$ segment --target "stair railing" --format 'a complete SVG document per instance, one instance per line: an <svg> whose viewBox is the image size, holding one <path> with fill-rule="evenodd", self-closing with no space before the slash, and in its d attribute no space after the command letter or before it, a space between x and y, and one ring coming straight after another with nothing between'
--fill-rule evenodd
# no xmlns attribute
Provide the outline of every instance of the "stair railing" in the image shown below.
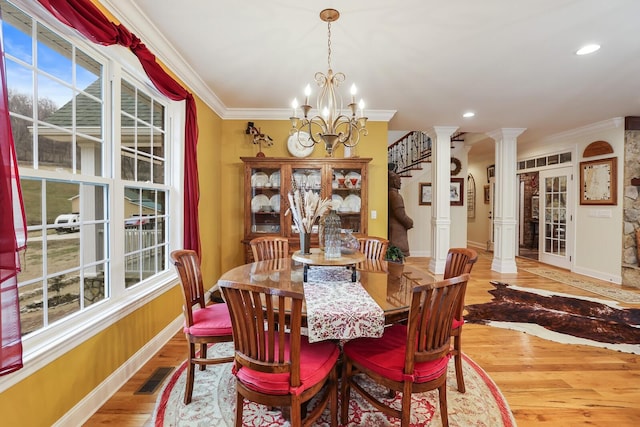
<svg viewBox="0 0 640 427"><path fill-rule="evenodd" d="M421 169L420 163L431 161L431 139L423 131L413 131L406 134L397 141L388 146L388 163L395 165L395 172L402 176L410 176L410 170Z"/></svg>

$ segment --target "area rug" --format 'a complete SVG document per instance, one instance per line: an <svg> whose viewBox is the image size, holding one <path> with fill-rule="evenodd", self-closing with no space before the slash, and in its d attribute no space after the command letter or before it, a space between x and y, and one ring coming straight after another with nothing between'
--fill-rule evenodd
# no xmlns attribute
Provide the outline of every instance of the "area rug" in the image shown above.
<svg viewBox="0 0 640 427"><path fill-rule="evenodd" d="M496 288L490 291L493 296L492 302L466 306L465 322L483 324L526 332L539 337L562 343L588 345L636 354L640 354L640 309L624 309L619 307L617 302L516 286L492 280L491 284Z"/></svg>
<svg viewBox="0 0 640 427"><path fill-rule="evenodd" d="M177 369L167 381L159 395L154 412L154 426L159 427L198 426L229 427L234 425L235 409L235 378L231 373L231 364L208 366L205 371L196 371L192 402L188 405L184 405L183 400L186 376L186 363ZM473 426L496 427L511 427L516 425L507 403L496 385L486 373L470 359L465 356L463 365L466 389L465 394L457 392L453 360L449 364L447 394L449 422L451 426L468 427ZM387 417L378 411L361 398L357 392L352 392L348 425L377 427L382 426L400 426L399 420ZM418 427L441 426L437 391L413 395L411 425ZM279 410L269 410L264 406L244 401L244 426L290 426L289 422L283 419ZM208 351L217 354L232 354L232 343L222 343L215 346ZM367 382L366 387L372 392L380 396L386 396L387 390ZM328 410L315 425L320 426L329 426ZM393 398L395 404L400 408L400 397Z"/></svg>
<svg viewBox="0 0 640 427"><path fill-rule="evenodd" d="M636 293L622 289L611 287L611 285L604 285L600 282L586 278L577 278L575 274L565 272L546 268L522 268L522 270L540 276L562 283L590 292L618 301L628 303L640 303L640 293Z"/></svg>

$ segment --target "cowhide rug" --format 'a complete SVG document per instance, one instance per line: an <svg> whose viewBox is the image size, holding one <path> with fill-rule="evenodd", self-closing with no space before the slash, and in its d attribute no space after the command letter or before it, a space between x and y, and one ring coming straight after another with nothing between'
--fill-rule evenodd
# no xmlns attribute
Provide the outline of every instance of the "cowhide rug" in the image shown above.
<svg viewBox="0 0 640 427"><path fill-rule="evenodd" d="M562 343L583 344L612 349L625 352L640 354L640 309L626 309L619 307L616 302L516 286L500 282L491 281L496 289L489 291L493 296L492 302L466 306L465 321L469 323L484 324L527 332L540 337Z"/></svg>

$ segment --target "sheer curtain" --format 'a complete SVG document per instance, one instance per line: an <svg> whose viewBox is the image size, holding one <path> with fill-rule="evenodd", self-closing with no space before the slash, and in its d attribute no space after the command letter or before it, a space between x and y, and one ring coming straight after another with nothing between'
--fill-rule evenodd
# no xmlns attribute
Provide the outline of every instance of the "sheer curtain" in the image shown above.
<svg viewBox="0 0 640 427"><path fill-rule="evenodd" d="M22 359L22 348L17 277L20 267L18 252L26 247L25 217L14 144L10 122L2 34L0 30L0 188L0 368L0 375L5 375L21 368L23 364ZM0 9L0 24L3 22Z"/></svg>
<svg viewBox="0 0 640 427"><path fill-rule="evenodd" d="M143 43L123 26L112 22L89 0L37 0L41 4L63 23L75 29L94 42L103 45L109 45L118 44L128 48L136 55L148 76L159 91L169 98L176 101L185 100L186 104L184 183L184 248L195 250L199 256L201 251L199 233L198 211L199 193L197 161L197 144L198 134L196 104L193 96L165 72L163 68L157 63L155 57Z"/></svg>

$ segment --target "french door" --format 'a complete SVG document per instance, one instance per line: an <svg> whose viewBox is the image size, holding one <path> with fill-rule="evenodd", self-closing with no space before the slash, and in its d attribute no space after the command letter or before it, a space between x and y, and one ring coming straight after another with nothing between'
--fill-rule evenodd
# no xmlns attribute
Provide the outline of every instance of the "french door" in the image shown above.
<svg viewBox="0 0 640 427"><path fill-rule="evenodd" d="M539 253L539 261L562 268L571 269L571 258L573 235L573 212L572 212L574 188L572 180L572 167L540 171L540 212Z"/></svg>

